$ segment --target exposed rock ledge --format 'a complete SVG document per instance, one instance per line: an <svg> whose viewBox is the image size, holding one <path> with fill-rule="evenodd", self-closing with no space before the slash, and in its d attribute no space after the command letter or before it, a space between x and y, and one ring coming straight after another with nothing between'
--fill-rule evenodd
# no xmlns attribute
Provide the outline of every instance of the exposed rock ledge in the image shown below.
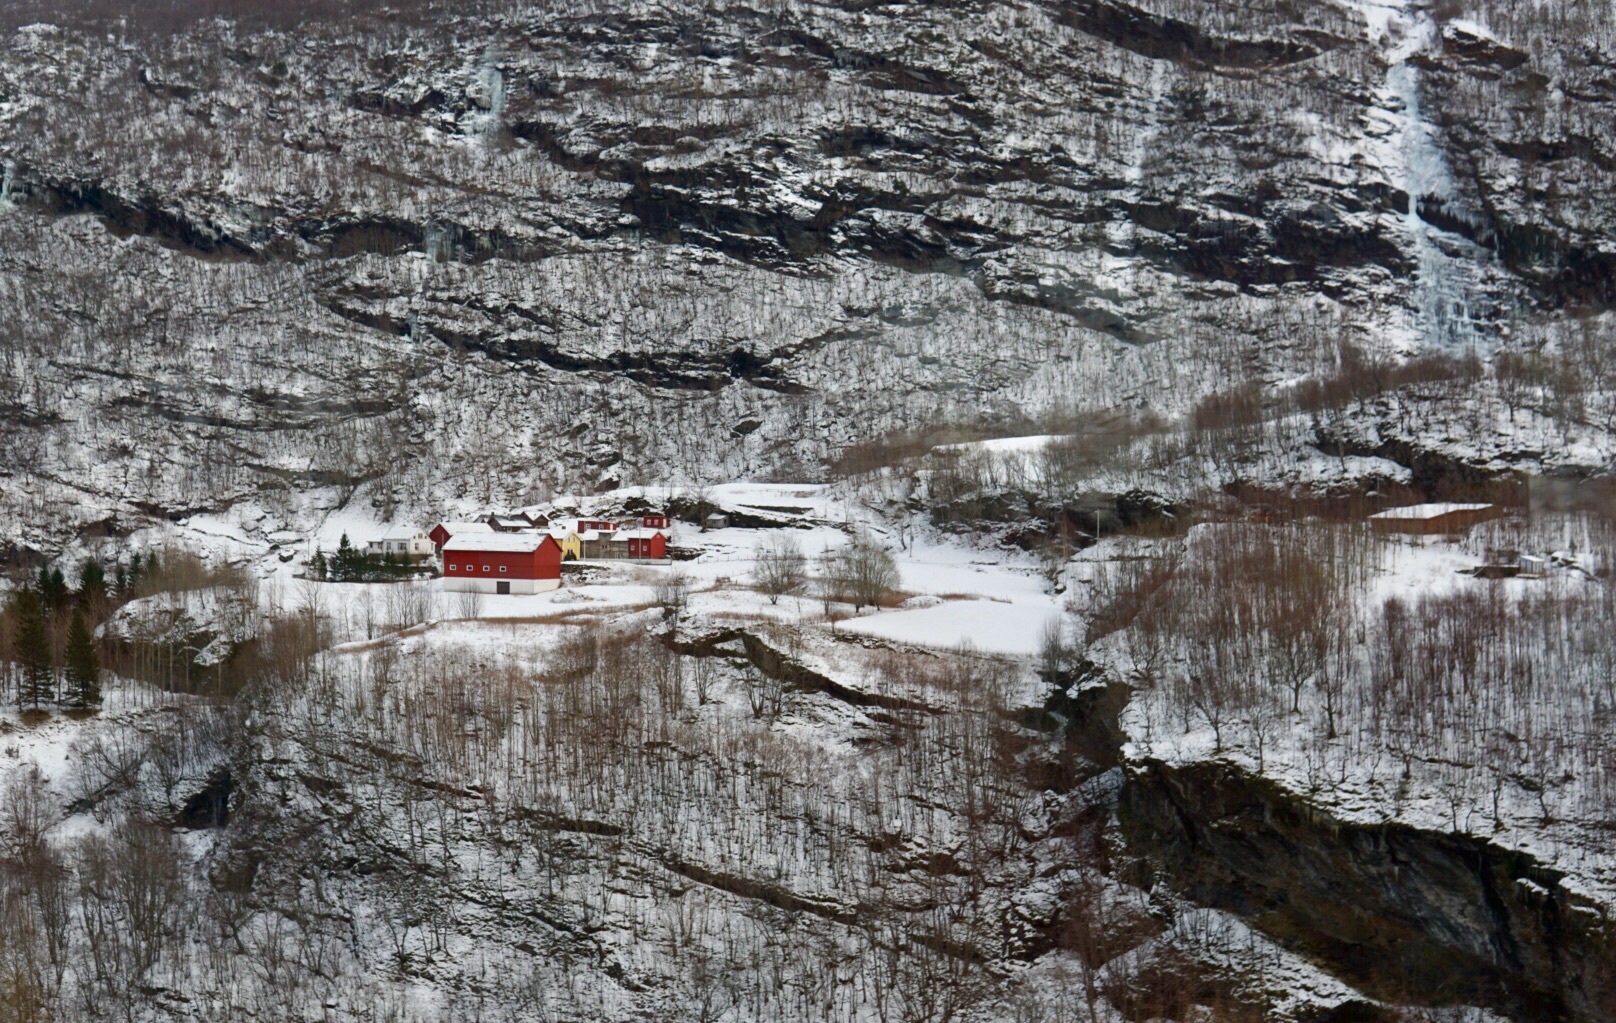
<svg viewBox="0 0 1616 1023"><path fill-rule="evenodd" d="M1396 824L1366 826L1333 820L1274 783L1220 762L1179 767L1146 760L1131 766L1118 806L1129 849L1191 901L1240 914L1277 940L1315 958L1367 993L1399 1002L1480 1004L1523 1020L1587 1022L1610 1019L1616 1004L1616 937L1603 909L1567 890L1559 873L1539 867L1530 857L1467 835L1435 833Z"/></svg>

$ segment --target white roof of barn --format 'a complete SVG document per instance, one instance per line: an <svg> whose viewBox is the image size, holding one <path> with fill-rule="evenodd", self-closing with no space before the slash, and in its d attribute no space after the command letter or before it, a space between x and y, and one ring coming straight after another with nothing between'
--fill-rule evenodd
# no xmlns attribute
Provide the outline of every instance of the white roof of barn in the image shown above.
<svg viewBox="0 0 1616 1023"><path fill-rule="evenodd" d="M440 523L452 537L464 533L493 533L493 527L485 521L473 521L471 522L444 522Z"/></svg>
<svg viewBox="0 0 1616 1023"><path fill-rule="evenodd" d="M443 547L445 552L483 552L532 553L545 543L554 541L548 534L530 533L491 533L453 536Z"/></svg>
<svg viewBox="0 0 1616 1023"><path fill-rule="evenodd" d="M1494 505L1486 503L1428 503L1389 509L1371 516L1372 519L1387 520L1421 520L1430 519L1457 512L1490 510Z"/></svg>

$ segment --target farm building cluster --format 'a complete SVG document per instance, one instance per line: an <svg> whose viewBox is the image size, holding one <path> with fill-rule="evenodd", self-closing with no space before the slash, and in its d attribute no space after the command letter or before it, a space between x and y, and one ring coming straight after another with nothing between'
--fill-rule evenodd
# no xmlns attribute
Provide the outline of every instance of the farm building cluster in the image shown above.
<svg viewBox="0 0 1616 1023"><path fill-rule="evenodd" d="M500 536L546 535L552 538L561 552L562 560L602 560L611 559L658 560L666 558L671 519L666 513L649 512L625 521L602 518L579 518L553 523L544 516L521 513L506 515L491 514L485 519L440 522L424 535L440 554L454 538L478 534Z"/></svg>
<svg viewBox="0 0 1616 1023"><path fill-rule="evenodd" d="M672 520L665 512L649 511L627 520L607 518L578 518L553 522L545 516L525 513L493 514L475 520L439 522L429 530L394 529L366 542L367 552L409 561L425 561L435 554L440 558L445 591L532 594L560 587L561 562L599 560L630 561L659 561L667 559Z"/></svg>

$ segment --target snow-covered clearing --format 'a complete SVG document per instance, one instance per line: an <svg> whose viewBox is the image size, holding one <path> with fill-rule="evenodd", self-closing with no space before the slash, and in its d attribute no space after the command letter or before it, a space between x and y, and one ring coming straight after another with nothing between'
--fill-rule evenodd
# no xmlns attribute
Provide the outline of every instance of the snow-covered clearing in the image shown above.
<svg viewBox="0 0 1616 1023"><path fill-rule="evenodd" d="M1052 605L1043 609L1043 616L1027 605L977 600L946 601L934 607L888 612L841 622L838 628L844 631L887 639L902 643L935 648L966 647L985 652L1021 656L1036 654L1048 623L1060 626L1062 619L1060 610Z"/></svg>

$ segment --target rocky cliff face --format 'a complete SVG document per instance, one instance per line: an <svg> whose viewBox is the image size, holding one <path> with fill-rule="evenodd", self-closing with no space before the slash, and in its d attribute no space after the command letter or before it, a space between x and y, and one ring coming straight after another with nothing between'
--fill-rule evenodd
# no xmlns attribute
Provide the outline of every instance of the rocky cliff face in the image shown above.
<svg viewBox="0 0 1616 1023"><path fill-rule="evenodd" d="M1469 836L1425 831L1397 824L1364 827L1335 820L1273 784L1219 763L1178 768L1146 762L1135 767L1122 791L1121 818L1131 846L1198 903L1228 909L1256 922L1265 932L1306 951L1364 990L1393 1002L1414 994L1495 1008L1515 1019L1590 1020L1601 1018L1613 996L1612 949L1603 909L1526 856Z"/></svg>
<svg viewBox="0 0 1616 1023"><path fill-rule="evenodd" d="M812 473L847 441L924 421L1012 421L1051 410L1177 414L1210 389L1320 372L1344 339L1372 351L1489 350L1529 329L1539 341L1601 326L1611 278L1612 63L1608 14L1582 9L1543 19L1500 3L1200 5L1069 0L1015 5L491 6L470 17L419 6L269 25L230 18L153 25L71 14L9 31L0 76L3 395L12 499L75 527L254 501L268 530L360 492L386 513L457 497L517 500L550 487Z"/></svg>

